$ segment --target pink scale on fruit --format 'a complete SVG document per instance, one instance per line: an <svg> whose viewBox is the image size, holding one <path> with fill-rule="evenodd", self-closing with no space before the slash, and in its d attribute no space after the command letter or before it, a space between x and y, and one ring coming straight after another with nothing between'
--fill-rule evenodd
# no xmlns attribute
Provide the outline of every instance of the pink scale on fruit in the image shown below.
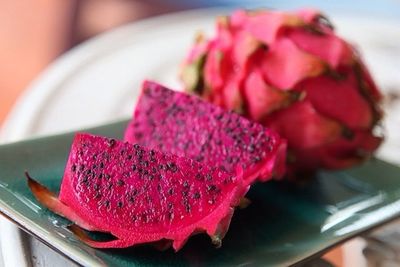
<svg viewBox="0 0 400 267"><path fill-rule="evenodd" d="M332 169L346 168L370 158L383 138L372 133L384 114L380 108L381 94L356 48L337 34L333 25L320 11L313 9L303 9L295 12L285 12L273 10L238 10L225 18L224 37L230 34L232 41L230 47L220 42L219 31L206 41L214 43L204 54L207 63L197 69L199 80L195 90L183 79L184 86L187 91L198 94L205 99L228 110L238 111L243 115L268 127L274 128L284 138L288 139L288 168L291 173L309 173L321 168ZM212 63L215 62L213 54L223 46L225 58L231 58L235 64L230 61L219 61L218 73ZM349 147L337 146L337 150L343 149L343 153L324 153L320 151L330 151L331 144L339 143L344 139L353 144ZM367 132L373 141L374 149L363 149L370 143L369 139L352 140L360 130ZM237 103L242 103L241 109L237 109ZM205 77L202 82L201 74Z"/></svg>

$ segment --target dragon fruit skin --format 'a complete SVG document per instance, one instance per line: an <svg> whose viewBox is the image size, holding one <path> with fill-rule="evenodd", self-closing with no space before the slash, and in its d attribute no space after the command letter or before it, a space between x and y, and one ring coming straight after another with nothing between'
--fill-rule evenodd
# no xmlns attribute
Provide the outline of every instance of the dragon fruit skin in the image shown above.
<svg viewBox="0 0 400 267"><path fill-rule="evenodd" d="M175 154L179 156L185 156L210 166L216 165L229 172L234 172L239 164L244 171L244 179L247 184L251 184L256 180L265 181L274 176L278 178L283 176L285 172L286 141L279 137L275 132L232 112L228 112L195 96L177 92L151 81L144 81L142 88L142 93L135 108L134 115L125 132L125 140L132 143L137 143L144 146Z"/></svg>
<svg viewBox="0 0 400 267"><path fill-rule="evenodd" d="M190 159L143 148L139 145L86 134L76 134L65 170L58 198L37 182L29 178L28 183L35 197L43 204L53 211L71 220L84 229L111 233L117 239L109 241L92 241L77 225L70 228L88 245L99 248L119 248L142 244L169 241L177 252L192 234L206 232L218 246L228 229L234 210L249 188L243 185L241 169L236 176L215 168L200 164Z"/></svg>
<svg viewBox="0 0 400 267"><path fill-rule="evenodd" d="M374 135L373 130L379 123L382 113L379 106L381 95L366 67L355 48L335 34L333 27L321 13L315 10L308 9L295 12L284 12L264 10L256 11L248 11L238 10L228 17L222 17L217 20L216 35L208 40L203 36L199 38L184 62L181 77L186 91L196 93L203 98L228 110L233 110L276 131L288 141L288 155L287 160L290 173L307 172L320 168L333 169L345 168L361 162L372 155L382 141L382 137Z"/></svg>

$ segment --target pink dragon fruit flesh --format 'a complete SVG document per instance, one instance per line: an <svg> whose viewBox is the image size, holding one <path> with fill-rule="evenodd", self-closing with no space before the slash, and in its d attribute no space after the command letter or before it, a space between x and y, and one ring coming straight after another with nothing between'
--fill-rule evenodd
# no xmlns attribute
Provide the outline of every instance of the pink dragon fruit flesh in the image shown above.
<svg viewBox="0 0 400 267"><path fill-rule="evenodd" d="M186 156L209 166L217 165L223 170L233 172L238 164L244 169L244 179L247 184L253 183L257 178L263 182L269 179L274 175L281 178L285 170L286 142L274 132L233 112L228 112L195 96L170 90L154 82L146 81L143 84L142 93L136 106L133 118L129 124L125 133L125 140L132 143L137 143L141 145L181 156Z"/></svg>
<svg viewBox="0 0 400 267"><path fill-rule="evenodd" d="M354 47L337 35L332 25L319 11L308 9L295 12L286 12L270 10L247 11L239 10L226 17L222 17L217 20L216 33L210 40L201 35L185 60L181 76L185 89L227 110L233 110L276 131L288 141L287 161L289 173L309 172L319 168L336 169L349 167L370 157L380 144L383 138L374 131L382 116L380 105L381 95L359 54Z"/></svg>
<svg viewBox="0 0 400 267"><path fill-rule="evenodd" d="M240 168L234 176L217 168L202 164L190 159L145 148L139 145L86 134L77 134L73 142L58 197L28 176L28 185L37 199L51 210L77 223L71 229L88 245L98 248L121 248L146 243L171 244L176 251L182 247L190 236L197 233L206 232L218 246L228 229L234 210L248 189L244 184ZM80 227L90 231L99 231L113 234L115 239L108 241L97 241L90 239Z"/></svg>

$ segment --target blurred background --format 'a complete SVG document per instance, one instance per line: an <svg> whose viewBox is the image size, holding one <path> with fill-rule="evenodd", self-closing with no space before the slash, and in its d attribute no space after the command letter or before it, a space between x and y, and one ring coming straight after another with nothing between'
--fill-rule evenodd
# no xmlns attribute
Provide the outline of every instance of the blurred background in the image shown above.
<svg viewBox="0 0 400 267"><path fill-rule="evenodd" d="M43 70L59 56L88 39L123 24L162 14L196 8L203 8L217 6L240 7L252 8L260 6L287 9L293 9L304 6L314 6L330 12L338 12L368 16L372 20L380 17L391 18L400 18L400 1L396 0L374 1L376 0L356 1L264 1L194 0L190 1L180 0L149 0L145 1L125 0L78 0L61 1L39 0L15 1L0 1L0 101L0 128L18 97ZM344 266L344 258L347 257L347 266L357 266L349 264L349 253L360 254L356 249L360 249L364 245L363 241L355 240L346 245L346 250L342 246L331 251L324 258L335 266Z"/></svg>
<svg viewBox="0 0 400 267"><path fill-rule="evenodd" d="M56 58L70 49L89 38L123 24L161 14L190 9L217 6L242 7L251 8L263 6L278 8L289 9L305 6L315 6L328 11L364 14L373 18L377 16L394 17L399 16L400 1L396 0L377 1L373 0L339 1L275 1L199 0L186 1L182 0L149 0L145 1L129 0L87 0L81 1L71 0L67 1L29 0L19 1L0 1L0 57L0 127L10 109L19 95L44 68Z"/></svg>

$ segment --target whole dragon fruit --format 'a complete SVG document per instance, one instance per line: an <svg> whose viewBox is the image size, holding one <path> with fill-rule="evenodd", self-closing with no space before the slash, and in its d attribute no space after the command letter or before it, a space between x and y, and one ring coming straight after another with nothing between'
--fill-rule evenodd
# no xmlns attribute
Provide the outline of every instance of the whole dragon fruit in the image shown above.
<svg viewBox="0 0 400 267"><path fill-rule="evenodd" d="M288 152L287 161L291 173L312 171L319 168L336 169L348 167L358 163L369 157L382 141L382 137L375 135L373 130L383 116L379 106L381 95L355 48L335 34L333 26L320 12L313 10L303 10L296 12L284 12L264 10L256 11L246 11L238 10L229 17L222 17L217 20L217 32L214 38L207 40L200 35L187 57L181 75L186 90L200 95L205 99L226 109L233 110L278 132L288 141Z"/></svg>
<svg viewBox="0 0 400 267"><path fill-rule="evenodd" d="M125 132L125 140L132 143L137 143L146 147L157 149L161 151L191 158L201 163L211 166L215 165L229 172L234 172L238 164L242 167L244 172L244 179L247 184L251 184L256 180L265 181L274 176L278 178L285 173L286 142L274 132L233 112L228 112L195 96L173 91L154 82L145 81L142 88L142 92L135 109L134 115Z"/></svg>
<svg viewBox="0 0 400 267"><path fill-rule="evenodd" d="M28 176L28 185L37 199L51 210L77 223L70 228L88 245L99 248L119 248L148 243L154 243L165 248L171 244L177 252L192 234L206 232L218 246L228 229L234 210L249 188L243 184L241 168L235 176L218 168L204 165L190 159L163 153L134 144L86 134L77 134L73 142L58 197ZM77 225L87 230L111 233L116 238L109 241L96 241L88 237Z"/></svg>

